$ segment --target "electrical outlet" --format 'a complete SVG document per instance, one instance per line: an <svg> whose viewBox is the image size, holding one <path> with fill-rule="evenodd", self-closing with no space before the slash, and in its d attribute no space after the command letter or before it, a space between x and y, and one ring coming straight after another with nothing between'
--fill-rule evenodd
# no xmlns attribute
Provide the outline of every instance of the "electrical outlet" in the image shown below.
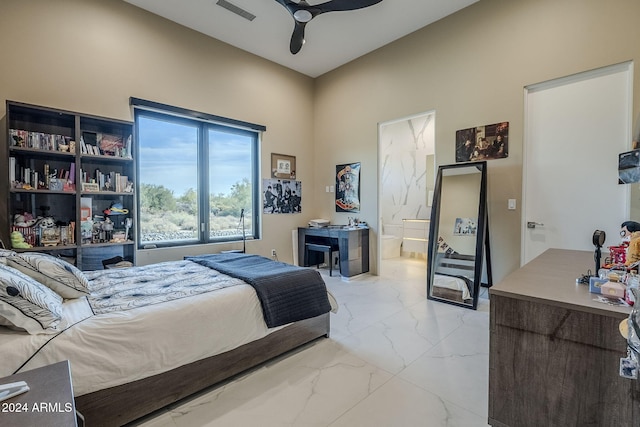
<svg viewBox="0 0 640 427"><path fill-rule="evenodd" d="M273 257L277 256L276 250L274 249L272 249L271 252L271 256Z"/></svg>

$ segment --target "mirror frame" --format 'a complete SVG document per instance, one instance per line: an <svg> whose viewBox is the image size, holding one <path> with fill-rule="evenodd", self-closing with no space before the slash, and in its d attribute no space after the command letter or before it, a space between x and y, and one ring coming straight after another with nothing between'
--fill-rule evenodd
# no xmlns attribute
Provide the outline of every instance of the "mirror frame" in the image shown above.
<svg viewBox="0 0 640 427"><path fill-rule="evenodd" d="M483 265L486 265L487 287L492 286L492 281L489 242L487 202L487 161L483 161L459 163L439 166L436 181L432 205L427 257L427 299L443 302L467 308L477 309L478 300L483 271ZM442 189L443 172L447 170L465 168L474 167L478 169L481 175L477 221L477 227L475 247L475 259L472 292L472 303L470 304L432 295L432 289L435 271L435 258L437 253Z"/></svg>

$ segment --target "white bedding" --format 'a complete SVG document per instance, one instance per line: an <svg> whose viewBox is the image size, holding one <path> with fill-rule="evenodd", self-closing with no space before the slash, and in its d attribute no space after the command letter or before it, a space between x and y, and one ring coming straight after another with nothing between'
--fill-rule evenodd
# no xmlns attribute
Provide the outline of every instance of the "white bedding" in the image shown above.
<svg viewBox="0 0 640 427"><path fill-rule="evenodd" d="M462 300L472 299L467 285L465 281L459 278L444 275L434 274L434 281L433 285L437 287L447 288L448 289L457 290L461 292Z"/></svg>
<svg viewBox="0 0 640 427"><path fill-rule="evenodd" d="M264 321L259 301L253 288L244 283L210 292L123 311L94 315L85 297L64 302L65 320L72 326L59 335L32 335L0 327L0 354L3 360L0 364L0 377L11 375L18 369L22 372L62 360L70 360L75 396L123 384L167 371L191 362L222 353L263 337L279 328L268 329ZM334 310L338 307L334 299L329 293L329 299ZM28 356L40 349L31 360L25 363Z"/></svg>

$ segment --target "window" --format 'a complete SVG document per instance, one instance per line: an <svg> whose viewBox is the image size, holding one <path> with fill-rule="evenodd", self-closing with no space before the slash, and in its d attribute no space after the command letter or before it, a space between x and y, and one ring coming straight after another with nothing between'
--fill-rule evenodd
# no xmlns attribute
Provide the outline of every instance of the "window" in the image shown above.
<svg viewBox="0 0 640 427"><path fill-rule="evenodd" d="M258 152L260 132L264 127L244 123L141 100L131 99L134 106L137 146L137 175L139 207L138 224L140 246L173 246L243 240L243 231L246 238L258 238L259 198L258 169Z"/></svg>

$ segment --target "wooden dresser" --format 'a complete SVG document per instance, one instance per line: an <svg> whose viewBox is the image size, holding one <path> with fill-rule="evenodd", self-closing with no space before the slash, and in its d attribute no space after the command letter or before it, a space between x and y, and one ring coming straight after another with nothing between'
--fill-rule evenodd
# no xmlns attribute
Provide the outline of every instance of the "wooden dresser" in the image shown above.
<svg viewBox="0 0 640 427"><path fill-rule="evenodd" d="M628 317L629 308L610 306L593 300L594 296L588 292L588 286L576 284L576 278L593 268L593 252L550 249L491 288L489 391L489 424L495 426L525 427L578 426L640 426L640 382L619 377L620 358L626 356L626 341L618 331L620 321Z"/></svg>

